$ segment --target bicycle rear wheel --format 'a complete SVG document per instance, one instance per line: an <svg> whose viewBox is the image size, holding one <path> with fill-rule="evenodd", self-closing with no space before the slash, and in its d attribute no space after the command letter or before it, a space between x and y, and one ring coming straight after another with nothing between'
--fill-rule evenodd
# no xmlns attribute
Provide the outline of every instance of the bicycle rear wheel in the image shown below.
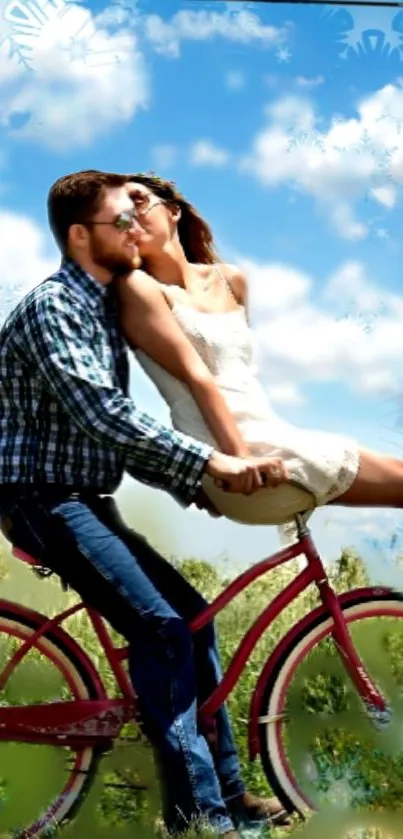
<svg viewBox="0 0 403 839"><path fill-rule="evenodd" d="M36 839L50 835L57 826L73 816L92 782L98 759L98 751L91 747L73 753L70 748L6 741L0 741L0 836L4 839ZM39 638L11 675L0 694L0 706L32 704L36 702L65 701L102 698L91 668L75 643L62 629L56 627ZM31 637L44 620L43 616L4 601L0 605L0 673L17 648Z"/></svg>
<svg viewBox="0 0 403 839"><path fill-rule="evenodd" d="M348 676L331 636L332 621L322 613L313 618L309 626L293 637L264 686L259 712L260 753L264 770L270 785L289 812L320 811L325 805L335 805L339 808L391 809L402 802L403 789L403 596L393 592L377 594L360 595L342 607L355 646L369 674L381 690L391 712L390 723L378 727L364 710L362 702Z"/></svg>

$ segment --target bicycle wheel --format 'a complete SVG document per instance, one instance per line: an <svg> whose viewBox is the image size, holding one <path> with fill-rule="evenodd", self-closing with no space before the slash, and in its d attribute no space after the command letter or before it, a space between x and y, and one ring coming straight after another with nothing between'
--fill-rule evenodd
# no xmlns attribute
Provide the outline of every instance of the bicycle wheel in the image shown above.
<svg viewBox="0 0 403 839"><path fill-rule="evenodd" d="M330 633L332 621L321 612L299 633L294 634L264 687L259 712L259 735L262 764L269 783L288 811L303 813L321 810L326 805L374 810L399 806L403 796L403 594L374 592L351 598L342 608L354 644L369 674L381 690L392 714L387 725L375 725L348 676Z"/></svg>
<svg viewBox="0 0 403 839"><path fill-rule="evenodd" d="M12 836L21 839L32 839L47 836L62 822L72 817L92 782L98 758L98 750L89 747L74 753L70 748L6 741L0 741L0 836L4 839ZM0 706L31 704L36 702L65 701L102 698L89 662L72 639L61 629L56 627L37 640L34 646L13 672L0 693ZM0 605L0 673L17 648L28 639L43 622L44 618L36 613L2 601Z"/></svg>

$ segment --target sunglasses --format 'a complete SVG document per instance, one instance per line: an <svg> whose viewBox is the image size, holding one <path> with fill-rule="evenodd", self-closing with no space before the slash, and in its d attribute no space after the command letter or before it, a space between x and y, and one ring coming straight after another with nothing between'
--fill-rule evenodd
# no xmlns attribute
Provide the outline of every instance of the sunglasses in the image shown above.
<svg viewBox="0 0 403 839"><path fill-rule="evenodd" d="M91 220L85 223L88 225L110 225L115 227L118 231L123 232L127 232L133 225L137 220L137 211L135 208L130 210L124 211L117 216L114 220L108 221L95 221Z"/></svg>
<svg viewBox="0 0 403 839"><path fill-rule="evenodd" d="M129 195L134 204L137 216L146 216L155 206L166 203L162 198L151 193L142 193L134 191L130 191Z"/></svg>

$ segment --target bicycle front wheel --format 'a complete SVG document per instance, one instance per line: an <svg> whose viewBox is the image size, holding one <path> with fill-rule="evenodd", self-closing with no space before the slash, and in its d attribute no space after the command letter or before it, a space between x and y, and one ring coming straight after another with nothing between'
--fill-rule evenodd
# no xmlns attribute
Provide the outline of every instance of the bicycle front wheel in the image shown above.
<svg viewBox="0 0 403 839"><path fill-rule="evenodd" d="M259 714L260 751L264 770L270 785L289 812L319 811L327 804L336 804L340 808L390 809L401 804L403 792L403 595L392 593L363 595L343 606L343 613L356 649L368 672L384 696L391 714L390 723L378 727L365 711L362 702L344 667L331 635L332 620L322 614L313 619L308 628L292 639L264 687Z"/></svg>
<svg viewBox="0 0 403 839"><path fill-rule="evenodd" d="M4 839L38 839L53 834L55 828L72 816L92 781L98 757L96 749L86 748L74 753L67 748L1 740L0 745L0 836ZM85 664L85 658L74 654L72 639L57 627L41 636L12 673L0 693L0 716L2 706L101 698L89 668ZM14 652L31 637L44 620L42 616L3 601L0 605L0 673Z"/></svg>

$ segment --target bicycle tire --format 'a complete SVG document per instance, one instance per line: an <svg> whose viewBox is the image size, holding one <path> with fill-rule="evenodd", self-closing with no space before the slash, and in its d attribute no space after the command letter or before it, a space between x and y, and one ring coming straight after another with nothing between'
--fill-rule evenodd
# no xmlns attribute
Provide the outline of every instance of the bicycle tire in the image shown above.
<svg viewBox="0 0 403 839"><path fill-rule="evenodd" d="M32 824L21 826L12 830L13 839L37 839L49 835L50 828L54 829L73 818L86 797L95 778L101 750L91 747L77 753L73 769L60 794L49 805ZM83 699L95 699L106 698L95 678L91 662L71 636L56 625L43 634L34 645L34 649L39 650L63 674L67 670L70 682L69 689ZM0 639L6 634L10 637L25 639L36 630L47 619L38 613L15 604L0 601Z"/></svg>
<svg viewBox="0 0 403 839"><path fill-rule="evenodd" d="M325 638L329 636L332 623L331 618L322 612L312 618L311 622L294 635L278 660L263 688L258 718L269 718L274 721L259 722L259 733L260 757L265 775L270 786L288 812L303 815L314 810L303 795L291 767L287 764L286 749L283 742L284 728L282 721L285 703L284 688L288 690L298 667L312 650ZM343 613L351 625L370 617L388 617L403 618L403 594L390 592L386 593L362 595L342 605Z"/></svg>

